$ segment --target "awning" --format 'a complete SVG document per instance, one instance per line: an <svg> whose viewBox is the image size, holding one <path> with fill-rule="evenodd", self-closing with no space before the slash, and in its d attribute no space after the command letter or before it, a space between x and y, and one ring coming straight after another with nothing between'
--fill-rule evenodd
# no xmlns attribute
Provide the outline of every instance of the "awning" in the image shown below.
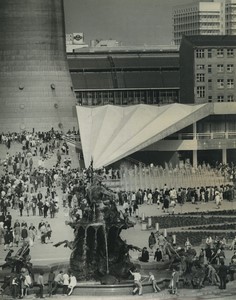
<svg viewBox="0 0 236 300"><path fill-rule="evenodd" d="M110 105L94 107L87 107L77 106L77 113L83 153L86 167L88 167L93 158L94 169L106 166L150 145L176 132L213 113L213 105L209 104L192 105L174 104L159 106L138 104L126 107Z"/></svg>

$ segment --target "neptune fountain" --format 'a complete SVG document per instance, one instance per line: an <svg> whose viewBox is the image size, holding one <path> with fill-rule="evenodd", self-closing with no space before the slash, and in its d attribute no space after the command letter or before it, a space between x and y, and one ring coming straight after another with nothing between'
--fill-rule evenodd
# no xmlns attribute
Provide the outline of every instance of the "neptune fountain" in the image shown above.
<svg viewBox="0 0 236 300"><path fill-rule="evenodd" d="M98 175L90 168L87 173L87 184L83 185L83 182L78 183L78 197L80 200L80 210L76 206L71 213L71 221L66 222L74 231L74 240L70 241L64 240L54 245L56 248L62 244L72 250L70 258L70 271L80 280L100 280L105 277L109 281L125 279L130 276L129 269L135 266L130 260L129 249L141 250L133 245L128 245L120 236L122 230L127 229L134 226L126 214L118 210L114 198L114 193L107 188L102 183L102 178Z"/></svg>

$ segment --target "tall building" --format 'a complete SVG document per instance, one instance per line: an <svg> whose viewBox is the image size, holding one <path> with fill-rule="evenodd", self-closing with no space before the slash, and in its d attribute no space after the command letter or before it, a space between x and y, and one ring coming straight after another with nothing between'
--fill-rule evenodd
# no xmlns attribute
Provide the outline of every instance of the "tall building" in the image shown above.
<svg viewBox="0 0 236 300"><path fill-rule="evenodd" d="M44 0L0 0L0 130L4 132L18 132L22 130L38 130L63 129L67 130L77 126L77 122L75 108L75 98L66 58L65 43L64 21L63 0L46 1Z"/></svg>
<svg viewBox="0 0 236 300"><path fill-rule="evenodd" d="M235 71L236 67L235 61L236 55L236 36L187 36L182 38L182 42L180 48L180 103L194 103L219 102L236 102L236 75Z"/></svg>
<svg viewBox="0 0 236 300"><path fill-rule="evenodd" d="M190 4L177 6L174 8L173 15L173 27L174 43L179 46L182 36L185 35L232 35L236 34L236 0L209 0L205 1L203 0L201 1L194 1Z"/></svg>
<svg viewBox="0 0 236 300"><path fill-rule="evenodd" d="M236 35L236 0L229 0L226 2L225 9L225 18L226 34L229 35Z"/></svg>

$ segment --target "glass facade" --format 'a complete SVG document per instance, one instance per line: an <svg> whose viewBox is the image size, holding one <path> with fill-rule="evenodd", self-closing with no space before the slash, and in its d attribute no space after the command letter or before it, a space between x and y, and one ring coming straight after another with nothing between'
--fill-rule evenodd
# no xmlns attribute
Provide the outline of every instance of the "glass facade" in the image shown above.
<svg viewBox="0 0 236 300"><path fill-rule="evenodd" d="M110 90L75 90L78 105L86 105L90 106L111 104L116 105L121 105L144 104L168 104L172 103L179 102L179 89L116 89Z"/></svg>

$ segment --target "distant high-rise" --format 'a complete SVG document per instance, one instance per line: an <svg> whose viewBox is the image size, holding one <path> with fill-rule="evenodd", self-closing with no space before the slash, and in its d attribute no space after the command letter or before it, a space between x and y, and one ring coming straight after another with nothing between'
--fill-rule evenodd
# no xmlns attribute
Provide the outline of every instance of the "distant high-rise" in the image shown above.
<svg viewBox="0 0 236 300"><path fill-rule="evenodd" d="M174 8L173 15L173 27L174 43L178 45L180 44L183 35L226 35L236 35L236 0L203 0L201 1L194 1L189 4L177 6Z"/></svg>
<svg viewBox="0 0 236 300"><path fill-rule="evenodd" d="M63 129L67 130L77 126L75 107L76 102L67 63L65 48L65 40L64 19L63 0L0 0L0 131L7 131L36 130Z"/></svg>

